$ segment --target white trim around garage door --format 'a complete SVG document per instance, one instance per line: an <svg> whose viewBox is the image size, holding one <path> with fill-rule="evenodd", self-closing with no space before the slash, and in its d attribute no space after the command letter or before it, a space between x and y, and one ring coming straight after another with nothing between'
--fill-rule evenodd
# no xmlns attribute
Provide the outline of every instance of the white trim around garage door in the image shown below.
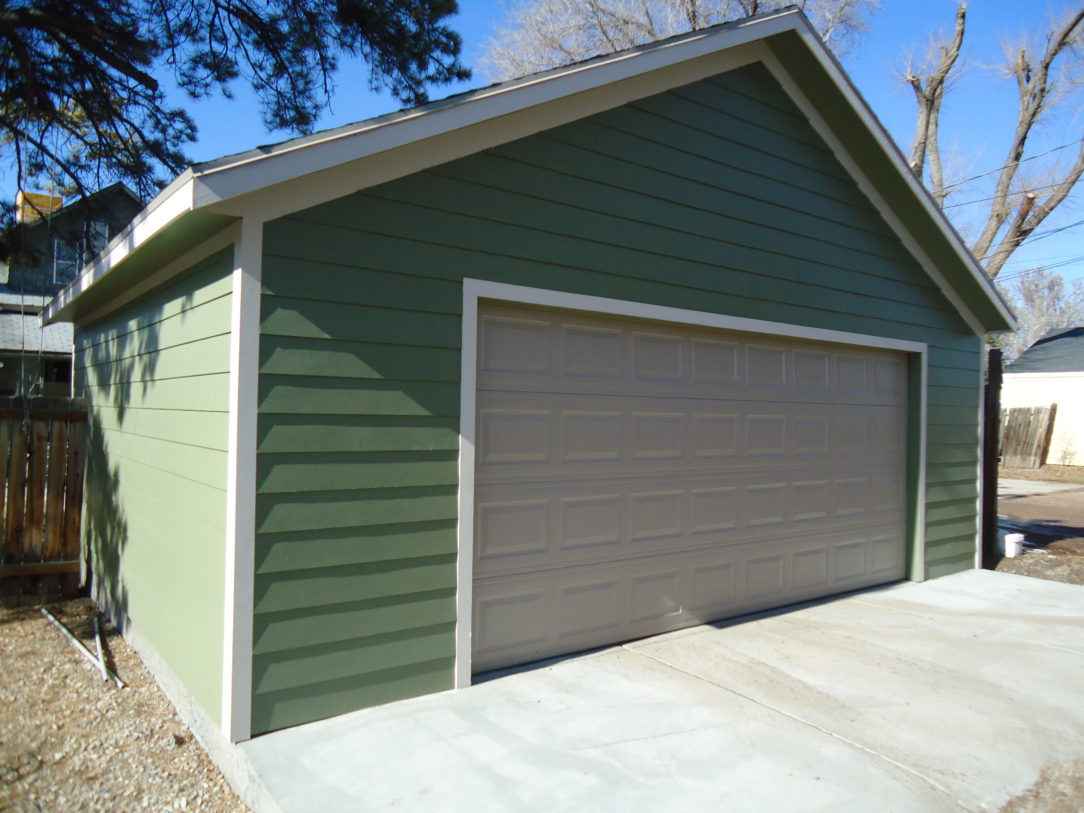
<svg viewBox="0 0 1084 813"><path fill-rule="evenodd" d="M470 279L465 279L463 285L458 516L457 608L455 686L463 689L471 684L471 650L473 573L476 398L478 319L479 300L485 299L668 322L672 323L901 351L918 355L921 364L918 479L917 498L912 508L920 518L924 504L926 459L926 364L927 346L923 343L668 307L628 301ZM914 562L924 561L924 522L915 522L914 549L911 577L916 580L924 579L924 567L916 569Z"/></svg>

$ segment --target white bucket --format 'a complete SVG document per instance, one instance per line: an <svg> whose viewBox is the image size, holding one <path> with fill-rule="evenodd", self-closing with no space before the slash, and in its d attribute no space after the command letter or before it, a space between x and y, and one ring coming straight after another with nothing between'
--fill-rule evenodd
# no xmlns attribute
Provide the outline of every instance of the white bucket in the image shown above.
<svg viewBox="0 0 1084 813"><path fill-rule="evenodd" d="M1007 558L1016 558L1024 553L1025 536L1021 533L1006 533L999 535L1001 541L1002 555Z"/></svg>

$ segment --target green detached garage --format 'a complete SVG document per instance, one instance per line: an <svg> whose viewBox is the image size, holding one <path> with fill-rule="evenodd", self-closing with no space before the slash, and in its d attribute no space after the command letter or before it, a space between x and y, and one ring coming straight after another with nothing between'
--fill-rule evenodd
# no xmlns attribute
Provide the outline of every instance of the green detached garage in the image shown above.
<svg viewBox="0 0 1084 813"><path fill-rule="evenodd" d="M93 405L85 526L97 597L116 617L201 736L227 743L397 699L469 685L475 673L895 580L932 578L975 566L984 334L1011 328L1014 318L802 15L790 11L714 28L193 167L177 178L48 310L48 319L74 321L78 393Z"/></svg>

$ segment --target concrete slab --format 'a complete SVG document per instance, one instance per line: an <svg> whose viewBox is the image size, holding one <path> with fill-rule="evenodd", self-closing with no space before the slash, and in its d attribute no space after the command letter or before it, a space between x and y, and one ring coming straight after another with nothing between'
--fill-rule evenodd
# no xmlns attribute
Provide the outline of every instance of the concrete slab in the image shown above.
<svg viewBox="0 0 1084 813"><path fill-rule="evenodd" d="M1084 486L1079 483L1073 483L1050 481L1038 481L1014 479L998 479L998 494L1000 498L1016 498L1049 494L1067 491L1073 491L1084 490Z"/></svg>
<svg viewBox="0 0 1084 813"><path fill-rule="evenodd" d="M905 584L734 623L697 627L499 677L465 690L418 698L260 737L239 747L268 793L283 811L418 809L461 810L584 810L823 809L961 810L995 809L1034 782L1045 765L1084 757L1084 588L983 571L974 571L922 584Z"/></svg>

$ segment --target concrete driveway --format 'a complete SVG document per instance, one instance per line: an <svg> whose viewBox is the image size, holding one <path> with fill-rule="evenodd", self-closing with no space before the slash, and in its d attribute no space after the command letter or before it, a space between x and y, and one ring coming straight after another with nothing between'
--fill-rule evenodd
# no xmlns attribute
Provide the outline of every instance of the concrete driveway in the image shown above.
<svg viewBox="0 0 1084 813"><path fill-rule="evenodd" d="M285 811L444 810L632 811L773 810L995 810L1034 784L1045 766L1065 773L1068 762L1084 759L1084 588L1016 576L974 571L921 584L903 584L721 626L702 626L490 679L464 691L427 696L257 738L241 747L268 801Z"/></svg>

